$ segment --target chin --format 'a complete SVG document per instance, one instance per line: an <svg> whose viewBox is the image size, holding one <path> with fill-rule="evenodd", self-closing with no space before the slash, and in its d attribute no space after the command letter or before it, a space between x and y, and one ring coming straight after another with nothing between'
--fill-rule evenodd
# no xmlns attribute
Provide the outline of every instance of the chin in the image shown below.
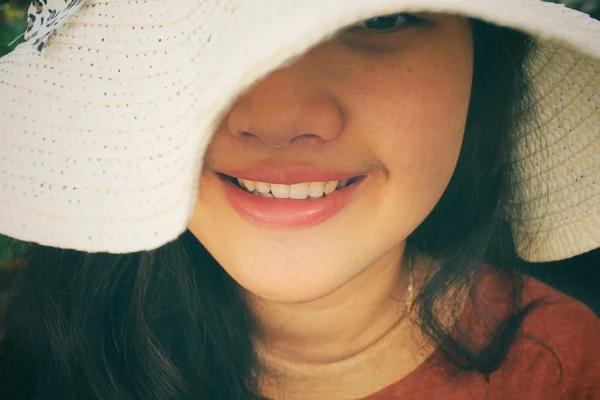
<svg viewBox="0 0 600 400"><path fill-rule="evenodd" d="M261 268L253 268L245 264L245 272L235 271L230 271L230 275L247 291L253 295L262 299L284 303L302 303L314 301L324 297L334 292L352 278L351 276L345 277L340 274L331 274L324 270L314 271L306 271L306 267L298 266L297 272L293 272L295 266L288 266L279 270ZM336 269L328 269L329 272Z"/></svg>
<svg viewBox="0 0 600 400"><path fill-rule="evenodd" d="M284 286L278 288L262 287L251 289L245 288L249 293L258 298L272 302L290 304L298 304L314 302L326 297L335 291L338 287L326 288L320 288L320 290L316 290L312 288L304 288Z"/></svg>

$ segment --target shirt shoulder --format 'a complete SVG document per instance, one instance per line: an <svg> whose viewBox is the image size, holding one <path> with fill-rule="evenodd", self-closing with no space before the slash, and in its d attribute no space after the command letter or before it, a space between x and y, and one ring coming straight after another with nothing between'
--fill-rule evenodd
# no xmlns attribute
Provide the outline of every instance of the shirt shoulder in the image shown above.
<svg viewBox="0 0 600 400"><path fill-rule="evenodd" d="M523 305L534 304L523 321L521 328L521 334L517 336L514 346L502 368L502 375L513 382L507 382L507 387L511 386L529 393L533 396L537 393L545 393L550 398L580 400L600 400L600 319L583 303L531 277L525 277L523 289ZM536 396L523 398L540 398Z"/></svg>
<svg viewBox="0 0 600 400"><path fill-rule="evenodd" d="M600 319L591 309L581 302L531 277L525 277L523 292L523 302L524 306L535 302L528 316L523 322L523 333L534 335L551 343L560 351L564 351L573 356L578 355L585 359L590 352L600 352ZM584 344L593 345L585 349Z"/></svg>
<svg viewBox="0 0 600 400"><path fill-rule="evenodd" d="M445 368L438 368L445 360L441 357L434 357L407 377L368 398L374 400L438 398L464 400L486 399L491 400L600 400L600 319L584 304L533 278L525 276L523 281L522 302L524 307L531 306L526 314L503 362L487 379L480 373L472 371L463 371L454 377L445 374ZM471 321L477 329L469 331L478 336L480 330L488 332L493 331L493 325L489 325L483 320L470 318L490 316L499 317L506 314L506 299L511 297L510 292L492 269L489 274L485 273L478 287L482 295L476 297L478 312L472 313L472 307L467 307L468 312L464 313L465 321ZM489 322L498 320L494 317Z"/></svg>

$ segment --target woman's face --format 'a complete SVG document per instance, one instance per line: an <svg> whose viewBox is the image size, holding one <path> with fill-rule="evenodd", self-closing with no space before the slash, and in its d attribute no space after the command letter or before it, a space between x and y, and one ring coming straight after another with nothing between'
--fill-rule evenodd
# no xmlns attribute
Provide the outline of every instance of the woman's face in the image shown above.
<svg viewBox="0 0 600 400"><path fill-rule="evenodd" d="M324 297L366 272L399 264L406 239L427 216L443 194L456 165L465 127L471 87L473 55L470 25L467 19L439 14L418 14L425 22L390 18L365 21L314 48L289 66L273 72L238 99L219 126L209 147L195 214L188 227L229 274L243 287L260 298L285 302L304 302ZM280 185L258 185L258 190L269 191L279 197L306 197L307 186L314 197L338 185L295 185L306 182L327 182L359 177L356 182L318 199L280 199L251 195L219 174Z"/></svg>

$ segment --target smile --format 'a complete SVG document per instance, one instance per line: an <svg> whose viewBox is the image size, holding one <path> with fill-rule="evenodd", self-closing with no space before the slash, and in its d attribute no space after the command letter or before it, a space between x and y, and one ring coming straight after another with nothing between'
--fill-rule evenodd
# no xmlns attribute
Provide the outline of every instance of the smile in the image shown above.
<svg viewBox="0 0 600 400"><path fill-rule="evenodd" d="M255 181L236 178L231 179L238 187L256 196L262 196L267 198L288 199L302 200L311 199L318 199L329 195L335 191L343 188L355 182L359 178L352 178L339 181L315 182L305 182L289 185Z"/></svg>
<svg viewBox="0 0 600 400"><path fill-rule="evenodd" d="M364 183L366 176L358 176L339 180L300 182L290 184L272 183L239 178L217 173L219 177L230 205L239 215L256 226L267 228L304 228L314 226L327 220L337 214L352 200L359 189Z"/></svg>

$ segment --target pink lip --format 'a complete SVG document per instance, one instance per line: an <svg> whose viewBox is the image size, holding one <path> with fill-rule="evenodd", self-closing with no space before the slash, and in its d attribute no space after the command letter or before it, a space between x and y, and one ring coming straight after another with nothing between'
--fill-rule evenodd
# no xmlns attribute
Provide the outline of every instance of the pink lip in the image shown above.
<svg viewBox="0 0 600 400"><path fill-rule="evenodd" d="M237 186L231 181L220 176L219 180L223 185L228 200L234 210L241 216L250 222L258 226L273 228L300 228L314 226L332 217L340 211L350 202L365 179L360 179L352 184L337 190L322 198L301 200L268 198L251 194ZM339 180L327 178L322 180ZM249 176L247 173L241 176Z"/></svg>

